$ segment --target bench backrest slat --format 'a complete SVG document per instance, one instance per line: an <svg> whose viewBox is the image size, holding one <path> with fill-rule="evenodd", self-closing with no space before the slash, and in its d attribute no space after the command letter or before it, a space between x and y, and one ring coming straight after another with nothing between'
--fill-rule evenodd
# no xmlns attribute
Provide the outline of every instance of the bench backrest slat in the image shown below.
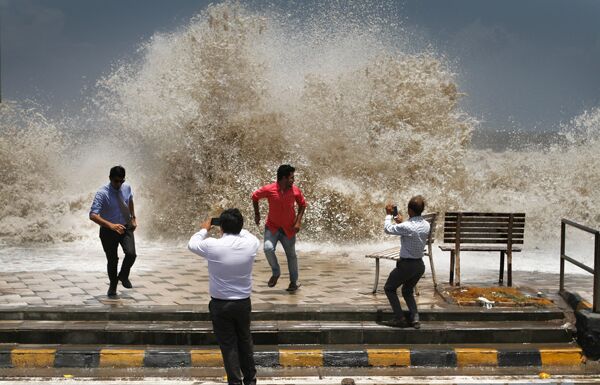
<svg viewBox="0 0 600 385"><path fill-rule="evenodd" d="M508 229L508 223L477 223L461 222L461 229L467 231L480 228L486 231L490 231L493 229L504 229L506 232ZM519 229L524 229L525 226L524 223L513 223L513 231L519 231ZM455 223L450 223L446 222L445 227L449 229L455 229L458 225Z"/></svg>
<svg viewBox="0 0 600 385"><path fill-rule="evenodd" d="M430 225L430 230L429 234L428 241L432 241L432 235L435 234L436 220L437 216L437 212L434 213L424 214L422 216Z"/></svg>
<svg viewBox="0 0 600 385"><path fill-rule="evenodd" d="M433 212L435 213L424 214L422 215L425 220L430 223L430 229L427 240L427 253L432 256L432 244L434 240L436 223L437 223L437 218L438 212Z"/></svg>
<svg viewBox="0 0 600 385"><path fill-rule="evenodd" d="M511 214L513 215L515 219L519 218L524 219L526 215L524 213L507 213L485 212L446 212L445 217L448 218L456 217L460 214L464 218L472 218L476 217L483 218L488 218L492 217L499 218L509 218Z"/></svg>
<svg viewBox="0 0 600 385"><path fill-rule="evenodd" d="M523 244L524 240L525 218L525 213L493 213L471 212L450 212L445 214L444 229L444 243L452 243L456 244L465 243L496 244Z"/></svg>
<svg viewBox="0 0 600 385"><path fill-rule="evenodd" d="M507 239L497 239L475 238L471 238L467 239L461 238L460 243L463 244L471 243L474 244L508 244ZM444 243L448 243L451 244L455 243L455 238L444 238ZM511 244L522 244L525 242L522 240L513 240Z"/></svg>
<svg viewBox="0 0 600 385"><path fill-rule="evenodd" d="M468 239L475 238L488 239L509 240L509 234L505 232L499 233L501 232L467 232L461 231L461 239ZM453 232L445 232L444 235L445 238L455 238L457 233ZM524 234L516 235L513 233L511 238L515 241L524 238Z"/></svg>

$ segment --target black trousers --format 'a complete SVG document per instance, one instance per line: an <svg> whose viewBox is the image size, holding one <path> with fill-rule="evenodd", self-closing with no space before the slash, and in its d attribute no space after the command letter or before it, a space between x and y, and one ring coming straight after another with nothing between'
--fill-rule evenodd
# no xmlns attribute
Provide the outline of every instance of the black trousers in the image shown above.
<svg viewBox="0 0 600 385"><path fill-rule="evenodd" d="M134 233L130 228L126 228L124 233L120 234L107 228L101 227L100 230L100 237L107 260L107 272L111 285L117 285L119 277L128 278L130 273L130 270L136 259L136 255ZM125 255L120 272L118 272L118 263L119 259L117 254L119 244L120 244Z"/></svg>
<svg viewBox="0 0 600 385"><path fill-rule="evenodd" d="M250 323L251 303L250 298L239 300L221 300L213 298L209 304L209 308L214 331L221 350L225 369L227 374L228 384L243 385L256 384L256 371L253 353L253 343L250 331Z"/></svg>
<svg viewBox="0 0 600 385"><path fill-rule="evenodd" d="M401 259L397 263L395 269L393 269L388 278L384 287L385 293L389 301L396 318L403 319L404 317L397 293L397 289L402 286L401 292L410 312L410 321L414 322L419 320L417 305L414 296L414 288L419 280L425 272L425 266L422 259Z"/></svg>

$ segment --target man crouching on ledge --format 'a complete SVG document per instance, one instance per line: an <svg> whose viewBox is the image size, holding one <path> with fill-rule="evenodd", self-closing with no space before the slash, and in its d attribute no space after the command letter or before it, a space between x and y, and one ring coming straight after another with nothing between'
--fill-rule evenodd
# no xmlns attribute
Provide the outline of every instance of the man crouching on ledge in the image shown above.
<svg viewBox="0 0 600 385"><path fill-rule="evenodd" d="M188 244L189 250L205 258L208 262L210 302L209 309L215 334L220 347L229 384L241 385L243 380L243 385L256 384L256 371L253 353L253 344L250 329L250 322L251 304L250 297L252 289L252 270L254 261L259 245L258 239L246 230L243 230L243 216L237 208L224 210L219 218L221 233L221 238L214 238L208 237L208 232L211 228L211 218L202 223L200 231L193 235Z"/></svg>
<svg viewBox="0 0 600 385"><path fill-rule="evenodd" d="M384 225L385 234L399 235L401 240L400 258L388 278L384 287L385 293L389 301L395 316L394 320L383 323L389 326L400 327L412 326L416 329L420 328L417 306L414 296L414 288L424 273L425 266L422 260L430 229L430 225L421 215L426 205L422 196L418 195L411 198L408 204L408 221L402 223L402 214L393 217L393 204L387 204L385 208L386 214ZM410 315L409 321L405 319L397 294L397 289L402 286L402 295L408 307ZM396 224L391 223L393 218Z"/></svg>

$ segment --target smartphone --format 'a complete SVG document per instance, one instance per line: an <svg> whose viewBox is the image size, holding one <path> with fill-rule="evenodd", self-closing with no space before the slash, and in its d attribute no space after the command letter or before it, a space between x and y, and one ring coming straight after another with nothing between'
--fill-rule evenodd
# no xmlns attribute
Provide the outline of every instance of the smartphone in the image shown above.
<svg viewBox="0 0 600 385"><path fill-rule="evenodd" d="M216 217L218 218L211 218L211 226L220 226L220 218Z"/></svg>
<svg viewBox="0 0 600 385"><path fill-rule="evenodd" d="M394 205L392 208L392 213L393 217L399 216L398 215L398 210L397 206Z"/></svg>

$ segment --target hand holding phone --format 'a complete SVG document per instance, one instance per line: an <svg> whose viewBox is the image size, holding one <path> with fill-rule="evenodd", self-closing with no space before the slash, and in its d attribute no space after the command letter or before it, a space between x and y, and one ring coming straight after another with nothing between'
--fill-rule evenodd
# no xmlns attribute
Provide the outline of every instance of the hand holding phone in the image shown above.
<svg viewBox="0 0 600 385"><path fill-rule="evenodd" d="M398 216L398 208L395 204L392 208L392 216L394 217Z"/></svg>
<svg viewBox="0 0 600 385"><path fill-rule="evenodd" d="M210 221L211 226L220 226L220 218L216 217L218 218L211 218L211 223Z"/></svg>

